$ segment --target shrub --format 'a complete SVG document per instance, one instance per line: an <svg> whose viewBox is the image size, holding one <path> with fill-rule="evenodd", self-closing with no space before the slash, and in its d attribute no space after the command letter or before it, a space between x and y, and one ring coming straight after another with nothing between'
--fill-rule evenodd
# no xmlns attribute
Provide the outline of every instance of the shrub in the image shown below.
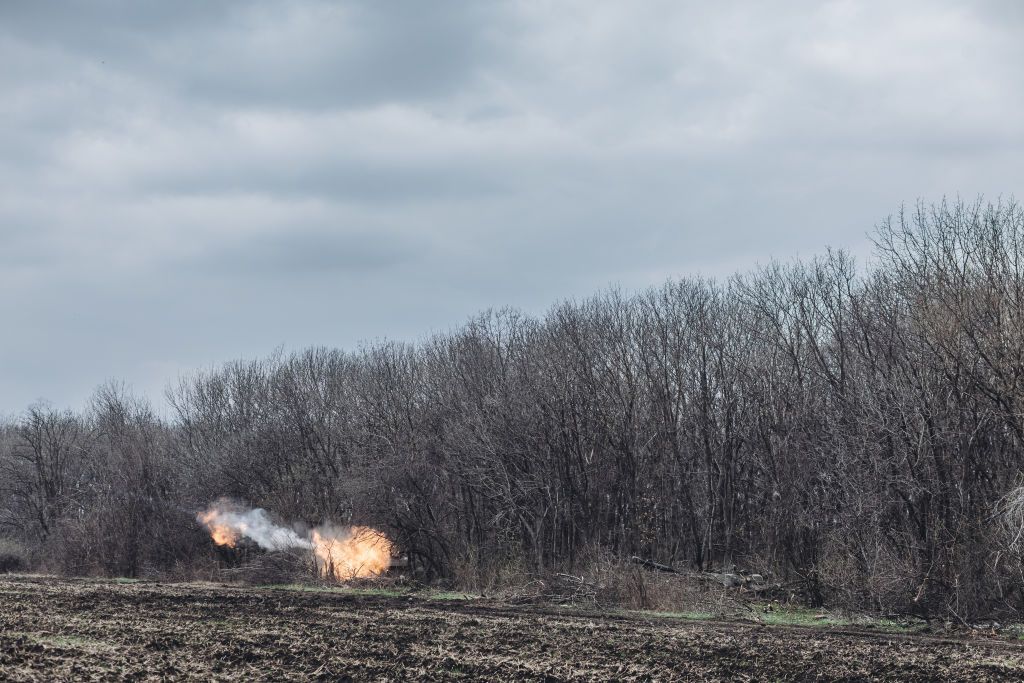
<svg viewBox="0 0 1024 683"><path fill-rule="evenodd" d="M25 571L29 567L28 554L24 547L19 543L11 539L0 538L0 572L5 573Z"/></svg>

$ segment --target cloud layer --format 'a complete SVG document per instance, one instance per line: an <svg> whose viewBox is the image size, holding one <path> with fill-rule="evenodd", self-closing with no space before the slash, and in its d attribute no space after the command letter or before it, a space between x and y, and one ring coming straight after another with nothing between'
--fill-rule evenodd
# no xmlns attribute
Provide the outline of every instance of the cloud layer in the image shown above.
<svg viewBox="0 0 1024 683"><path fill-rule="evenodd" d="M865 253L865 232L906 200L1019 193L1024 145L1024 13L1017 2L647 2L317 2L235 3L86 1L65 3L60 13L38 3L6 3L0 10L0 146L0 414L17 412L39 397L78 407L98 382L119 377L154 398L177 373L228 359L314 344L351 347L363 338L412 338L454 325L484 306L516 305L536 313L562 297L579 296L610 283L638 288L681 273L725 274L769 258L812 254L830 245Z"/></svg>

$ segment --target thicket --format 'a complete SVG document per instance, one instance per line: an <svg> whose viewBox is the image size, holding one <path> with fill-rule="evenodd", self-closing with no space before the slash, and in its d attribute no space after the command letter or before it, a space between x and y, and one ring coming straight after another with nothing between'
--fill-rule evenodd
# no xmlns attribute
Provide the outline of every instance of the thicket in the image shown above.
<svg viewBox="0 0 1024 683"><path fill-rule="evenodd" d="M596 557L639 557L700 571L736 566L796 585L812 601L894 611L940 613L963 618L1024 608L1020 522L1024 411L1024 211L1014 202L918 206L876 227L874 258L862 269L840 251L805 262L775 263L724 281L686 278L634 295L611 289L586 300L563 302L540 319L511 310L484 312L457 330L414 344L382 342L351 352L320 348L201 371L167 389L174 418L163 421L144 403L111 384L100 389L89 409L79 414L36 405L0 429L0 533L20 542L35 565L75 573L133 574L181 570L212 556L208 540L193 520L196 511L221 495L276 511L287 520L372 523L392 535L423 579L489 585L507 574L577 570Z"/></svg>

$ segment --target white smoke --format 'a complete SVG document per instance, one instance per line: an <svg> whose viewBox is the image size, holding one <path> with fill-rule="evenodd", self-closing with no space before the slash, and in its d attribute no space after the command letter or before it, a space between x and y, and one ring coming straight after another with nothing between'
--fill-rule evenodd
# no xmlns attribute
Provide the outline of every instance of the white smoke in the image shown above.
<svg viewBox="0 0 1024 683"><path fill-rule="evenodd" d="M312 549L313 545L310 540L302 537L291 529L278 525L271 521L266 510L261 508L245 509L226 499L216 501L205 513L200 513L199 519L208 528L215 526L227 527L238 535L252 540L264 549L273 551L294 548Z"/></svg>

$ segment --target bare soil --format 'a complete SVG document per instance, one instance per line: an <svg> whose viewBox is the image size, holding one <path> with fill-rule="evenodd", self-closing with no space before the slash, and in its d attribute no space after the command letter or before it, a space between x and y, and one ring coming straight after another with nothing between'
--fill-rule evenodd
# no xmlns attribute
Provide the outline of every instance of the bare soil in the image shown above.
<svg viewBox="0 0 1024 683"><path fill-rule="evenodd" d="M450 680L821 681L901 680L1015 681L1024 679L1024 645L1007 639L883 634L847 629L772 627L749 623L701 622L509 605L488 601L443 601L417 597L293 591L200 584L129 583L19 576L0 577L0 681L105 680Z"/></svg>

